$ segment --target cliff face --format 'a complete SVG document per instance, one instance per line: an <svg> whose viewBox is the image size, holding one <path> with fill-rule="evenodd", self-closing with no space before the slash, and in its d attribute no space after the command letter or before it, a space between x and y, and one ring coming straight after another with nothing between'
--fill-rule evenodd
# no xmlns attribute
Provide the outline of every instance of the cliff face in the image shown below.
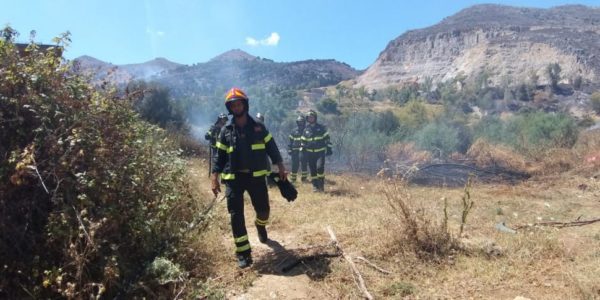
<svg viewBox="0 0 600 300"><path fill-rule="evenodd" d="M485 73L492 85L530 80L537 76L539 85L547 83L546 68L550 63L558 63L561 68L561 82L569 82L580 76L586 84L596 82L600 73L600 10L583 6L565 6L548 9L519 8L495 5L477 5L462 11L431 27L407 32L389 43L373 65L357 78L356 85L377 89L430 78L435 82L444 81L459 75L476 76Z"/></svg>

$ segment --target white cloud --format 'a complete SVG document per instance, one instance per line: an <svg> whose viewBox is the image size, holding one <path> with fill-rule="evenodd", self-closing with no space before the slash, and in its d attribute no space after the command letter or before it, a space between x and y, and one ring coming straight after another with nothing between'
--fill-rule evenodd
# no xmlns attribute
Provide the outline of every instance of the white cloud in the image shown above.
<svg viewBox="0 0 600 300"><path fill-rule="evenodd" d="M260 42L255 39L251 37L247 37L246 40L246 44L252 46L258 46Z"/></svg>
<svg viewBox="0 0 600 300"><path fill-rule="evenodd" d="M148 27L147 29L146 27L146 32L150 37L155 38L161 38L165 36L166 34L166 32L159 30L154 30Z"/></svg>
<svg viewBox="0 0 600 300"><path fill-rule="evenodd" d="M273 46L277 46L279 42L280 38L279 34L277 32L273 32L266 40L266 45Z"/></svg>
<svg viewBox="0 0 600 300"><path fill-rule="evenodd" d="M246 40L246 44L250 46L261 46L259 45L266 46L277 46L280 40L280 36L277 32L273 32L270 36L264 39L260 40L258 40L252 37L247 37Z"/></svg>

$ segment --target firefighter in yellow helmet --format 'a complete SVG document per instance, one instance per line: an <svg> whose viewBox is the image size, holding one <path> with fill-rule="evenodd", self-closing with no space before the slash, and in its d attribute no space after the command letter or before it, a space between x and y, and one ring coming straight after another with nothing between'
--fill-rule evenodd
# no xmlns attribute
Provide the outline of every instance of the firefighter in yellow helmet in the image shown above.
<svg viewBox="0 0 600 300"><path fill-rule="evenodd" d="M323 192L325 175L324 173L325 157L332 154L332 149L328 132L324 125L317 123L317 114L314 110L310 110L307 115L306 118L307 123L301 137L301 145L303 153L306 157L313 187L313 192Z"/></svg>
<svg viewBox="0 0 600 300"><path fill-rule="evenodd" d="M225 105L228 111L233 117L229 123L223 127L216 143L217 153L214 157L211 180L211 188L216 197L221 190L218 179L220 175L226 186L227 207L230 214L231 224L239 268L246 268L252 264L251 249L245 225L243 194L246 190L250 196L256 215L255 223L260 241L265 244L268 240L266 228L269 218L270 208L265 176L270 173L267 169L268 159L278 166L279 175L282 180L287 180L287 176L280 153L274 139L262 123L257 122L248 114L249 108L249 99L243 91L237 88L232 88L225 96Z"/></svg>

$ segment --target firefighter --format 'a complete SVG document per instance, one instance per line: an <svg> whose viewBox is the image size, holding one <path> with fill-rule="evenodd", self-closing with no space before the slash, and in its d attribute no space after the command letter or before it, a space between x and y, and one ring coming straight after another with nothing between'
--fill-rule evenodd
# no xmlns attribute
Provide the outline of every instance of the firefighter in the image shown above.
<svg viewBox="0 0 600 300"><path fill-rule="evenodd" d="M303 116L298 116L296 123L297 127L289 136L288 153L291 157L292 162L291 167L290 181L295 182L297 178L298 171L301 170L301 181L305 182L308 174L307 169L307 163L305 158L301 150L301 137L303 133L305 127L306 121Z"/></svg>
<svg viewBox="0 0 600 300"><path fill-rule="evenodd" d="M226 123L228 121L228 117L224 113L220 113L218 117L216 122L212 125L211 126L205 135L205 139L210 143L211 150L214 154L215 153L214 148L215 150L215 144L221 129Z"/></svg>
<svg viewBox="0 0 600 300"><path fill-rule="evenodd" d="M220 113L218 117L216 122L211 126L205 135L205 139L209 142L209 157L208 176L210 177L212 170L212 156L216 155L216 151L215 144L221 129L226 123L228 121L228 117L224 113Z"/></svg>
<svg viewBox="0 0 600 300"><path fill-rule="evenodd" d="M245 225L243 194L247 190L256 214L255 223L260 242L264 243L268 241L266 226L268 224L270 209L265 177L269 172L267 168L268 158L277 165L280 178L285 181L287 176L278 148L272 136L262 123L257 122L248 115L249 99L243 91L237 88L232 88L225 96L225 105L228 111L233 117L229 123L223 127L216 143L217 153L213 160L213 166L211 180L211 188L216 197L220 191L219 174L226 186L227 207L229 212L239 268L246 268L252 264L251 249Z"/></svg>
<svg viewBox="0 0 600 300"><path fill-rule="evenodd" d="M313 187L313 192L324 192L324 174L325 156L328 156L332 154L332 150L329 135L325 126L317 123L317 114L314 110L310 110L307 115L306 118L307 123L301 137L301 144L302 150L306 158L310 172L310 176Z"/></svg>

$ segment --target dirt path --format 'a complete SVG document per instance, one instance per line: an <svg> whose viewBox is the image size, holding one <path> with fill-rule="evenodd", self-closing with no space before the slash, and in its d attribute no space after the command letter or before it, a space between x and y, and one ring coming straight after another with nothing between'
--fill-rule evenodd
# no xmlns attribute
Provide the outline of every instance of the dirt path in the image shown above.
<svg viewBox="0 0 600 300"><path fill-rule="evenodd" d="M256 232L252 228L248 228L250 237L250 241L253 246L253 252L254 264L250 270L258 274L257 279L252 282L252 286L247 289L246 292L240 295L231 295L231 299L245 300L256 299L324 299L329 298L325 292L320 290L320 288L312 282L318 277L310 276L319 273L307 271L308 266L303 263L294 266L301 254L296 251L299 246L291 242L291 237L281 237L276 233L271 233L270 240L265 244L260 243L256 237Z"/></svg>

